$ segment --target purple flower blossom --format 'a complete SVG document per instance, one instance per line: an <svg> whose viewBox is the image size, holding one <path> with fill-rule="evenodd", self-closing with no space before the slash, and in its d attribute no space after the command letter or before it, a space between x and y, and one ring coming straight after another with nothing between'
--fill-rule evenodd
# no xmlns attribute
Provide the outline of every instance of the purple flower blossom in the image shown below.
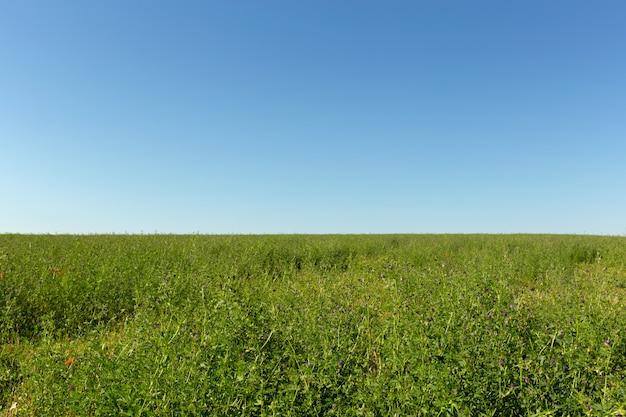
<svg viewBox="0 0 626 417"><path fill-rule="evenodd" d="M608 339L604 341L605 346L606 345L610 345L611 343L610 339Z"/></svg>

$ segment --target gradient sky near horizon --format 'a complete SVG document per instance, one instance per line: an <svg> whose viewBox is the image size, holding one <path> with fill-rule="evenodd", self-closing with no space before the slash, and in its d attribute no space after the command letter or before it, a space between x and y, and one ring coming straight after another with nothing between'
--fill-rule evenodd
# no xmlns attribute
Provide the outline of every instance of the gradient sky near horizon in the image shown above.
<svg viewBox="0 0 626 417"><path fill-rule="evenodd" d="M623 235L626 228L626 2L569 0L485 1L249 0L227 1L66 1L25 0L0 3L0 233L555 233Z"/></svg>

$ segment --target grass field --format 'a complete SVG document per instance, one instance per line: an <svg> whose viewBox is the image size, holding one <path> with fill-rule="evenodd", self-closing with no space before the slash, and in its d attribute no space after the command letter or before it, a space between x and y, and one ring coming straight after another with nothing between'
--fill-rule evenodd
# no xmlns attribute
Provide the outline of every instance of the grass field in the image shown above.
<svg viewBox="0 0 626 417"><path fill-rule="evenodd" d="M335 415L339 416L626 415L626 237L531 235L364 235L318 236L34 235L0 235L0 415L39 416L114 416L234 415L267 416Z"/></svg>

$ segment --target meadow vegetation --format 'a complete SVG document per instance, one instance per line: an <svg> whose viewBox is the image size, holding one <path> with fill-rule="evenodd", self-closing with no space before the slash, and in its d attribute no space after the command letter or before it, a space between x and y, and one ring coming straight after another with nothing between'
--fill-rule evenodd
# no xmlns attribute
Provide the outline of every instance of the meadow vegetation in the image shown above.
<svg viewBox="0 0 626 417"><path fill-rule="evenodd" d="M170 235L0 235L0 415L41 416L182 416L186 415L303 416L415 416L626 415L626 237L534 235L319 235L242 236Z"/></svg>

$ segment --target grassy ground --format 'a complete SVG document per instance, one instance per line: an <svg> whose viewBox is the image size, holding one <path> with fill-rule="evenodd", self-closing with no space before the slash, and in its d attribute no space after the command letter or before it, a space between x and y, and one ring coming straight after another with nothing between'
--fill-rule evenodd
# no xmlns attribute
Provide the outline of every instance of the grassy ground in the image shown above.
<svg viewBox="0 0 626 417"><path fill-rule="evenodd" d="M626 238L613 237L517 235L194 236L34 236L0 235L0 415L38 416L289 415L385 416L390 415L511 415L626 415Z"/></svg>

